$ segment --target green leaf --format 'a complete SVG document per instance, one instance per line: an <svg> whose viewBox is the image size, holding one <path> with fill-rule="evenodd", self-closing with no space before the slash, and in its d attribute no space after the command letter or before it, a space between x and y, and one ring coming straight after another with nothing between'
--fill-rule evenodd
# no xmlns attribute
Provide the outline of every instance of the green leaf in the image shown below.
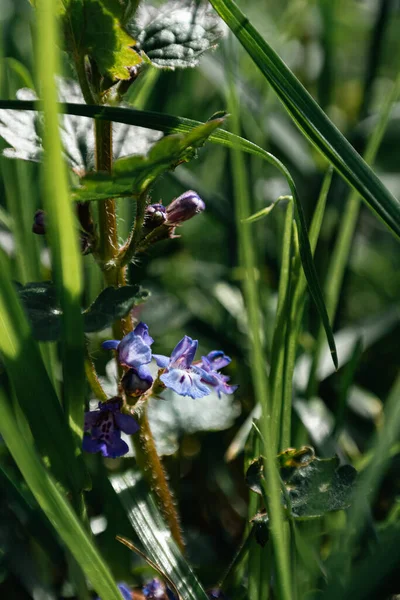
<svg viewBox="0 0 400 600"><path fill-rule="evenodd" d="M358 191L364 199L397 236L400 236L400 203L390 193L375 174L334 125L281 59L267 43L232 0L210 0L211 4L236 36L275 91L294 121L313 144L333 165L345 180Z"/></svg>
<svg viewBox="0 0 400 600"><path fill-rule="evenodd" d="M35 339L41 341L55 341L60 338L62 313L58 303L54 285L50 282L41 282L39 283L30 283L24 286L17 284L17 290L24 307L32 329ZM136 285L129 285L121 288L108 287L101 292L92 305L82 312L83 316L84 332L89 333L102 330L112 325L114 321L123 317L136 305L146 300L149 293Z"/></svg>
<svg viewBox="0 0 400 600"><path fill-rule="evenodd" d="M223 118L218 118L199 125L186 134L179 133L164 137L152 147L147 156L137 156L122 158L114 162L112 174L93 172L80 179L81 186L73 194L73 199L79 201L105 200L111 196L115 197L131 196L143 192L159 176L168 170L174 169L178 164L189 161L195 155L196 149L202 146L213 132L217 128L223 123Z"/></svg>
<svg viewBox="0 0 400 600"><path fill-rule="evenodd" d="M198 64L200 56L206 51L215 48L223 33L221 22L209 6L201 6L196 2L180 2L173 1L165 3L155 14L150 7L144 6L139 10L138 23L131 24L131 32L135 37L137 28L144 19L148 22L137 36L138 45L156 67L171 69L177 68L194 67Z"/></svg>
<svg viewBox="0 0 400 600"><path fill-rule="evenodd" d="M141 475L131 471L121 475L112 476L111 482L144 549L146 555L157 565L161 572L165 573L173 583L179 593L182 600L207 600L207 595L190 567L177 546L164 522L153 498Z"/></svg>
<svg viewBox="0 0 400 600"><path fill-rule="evenodd" d="M278 457L278 462L282 481L286 491L283 499L292 516L296 518L308 518L319 517L328 512L348 508L351 504L354 484L356 476L356 470L350 465L341 466L338 457L326 459L320 459L315 456L314 450L310 447L304 447L299 450L289 449L281 453ZM252 462L246 473L246 483L253 491L261 495L263 483L263 458L259 457Z"/></svg>
<svg viewBox="0 0 400 600"><path fill-rule="evenodd" d="M133 48L135 41L122 27L118 18L123 16L122 7L114 0L68 0L64 5L62 15L64 32L68 49L74 58L78 59L88 55L95 60L101 74L109 76L113 80L120 79L129 79L131 74L129 69L140 64L143 60Z"/></svg>
<svg viewBox="0 0 400 600"><path fill-rule="evenodd" d="M121 600L121 596L109 570L99 554L90 537L83 528L69 502L61 493L58 486L42 464L30 439L22 435L13 412L5 395L4 389L0 387L0 432L27 484L39 505L62 540L74 557L97 593L101 596L102 600ZM50 424L46 429L52 428ZM43 427L47 426L43 422Z"/></svg>

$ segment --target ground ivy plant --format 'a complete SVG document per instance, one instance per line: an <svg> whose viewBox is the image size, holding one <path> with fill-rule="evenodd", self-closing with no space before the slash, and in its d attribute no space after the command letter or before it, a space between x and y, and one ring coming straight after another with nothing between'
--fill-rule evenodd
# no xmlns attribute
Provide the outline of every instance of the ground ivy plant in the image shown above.
<svg viewBox="0 0 400 600"><path fill-rule="evenodd" d="M237 388L225 371L231 360L219 347L203 356L197 353L198 342L185 334L167 356L160 354L146 322L138 322L135 309L149 296L129 275L128 267L155 244L169 239L171 244L189 219L198 218L207 208L196 190L188 190L176 198L153 199L152 187L165 174L194 159L213 134L226 123L226 116L220 113L187 132L168 135L128 125L64 114L58 117L63 157L68 169L70 200L74 205L75 225L83 260L93 257L104 279L104 289L90 305L81 307L84 336L111 328L113 336L98 349L108 363L108 379L97 374L87 343L84 364L92 404L80 407L81 421L69 430L68 421L54 393L53 417L24 408L31 433L35 436L44 422L55 436L38 449L64 495L85 523L82 490L91 487L78 450L113 460L135 453L138 470L152 492L147 524L163 517L172 536L177 570L167 573L162 557L150 556L152 547L139 522L140 505L129 504L128 514L144 546L145 556L158 571L163 581L154 579L141 590L146 598L200 598L206 595L178 551L184 549L184 536L160 455L174 452L178 443L176 429L193 430L193 418L185 421L184 404L176 404L176 396L184 397L189 411L209 414L199 429L221 429L229 427L238 409L231 400ZM56 77L59 102L108 106L124 106L126 96L145 71L153 69L182 69L196 67L203 53L214 49L225 31L222 22L205 2L171 2L156 7L133 0L69 0L56 2L63 49L76 78ZM336 459L317 460L311 447L298 450L284 449L275 462L282 487L278 494L286 520L307 519L349 506L355 474L352 468L340 467ZM20 300L36 341L46 343L62 339L64 311L51 272L49 281L15 283L13 292ZM0 110L0 134L7 144L3 155L11 159L39 162L45 159L42 113L11 110ZM269 505L263 471L265 458L253 456L245 478L250 487L265 499L261 512L256 513L251 525L261 546L269 538ZM116 199L133 199L136 204L136 215L127 240L119 239ZM32 235L48 236L52 218L43 207L32 216ZM40 109L41 88L18 90L17 99L36 101ZM115 477L111 484L126 506L127 479ZM68 455L51 459L59 438L70 448ZM118 589L122 598L131 598L131 590L121 582ZM193 596L183 589L182 576L192 581ZM78 576L74 577L78 596L86 598L85 584L81 590ZM60 476L63 459L71 472L62 480ZM175 435L168 445L165 421ZM224 597L219 590L210 590L208 598ZM117 597L104 590L105 598ZM10 364L5 357L6 371Z"/></svg>

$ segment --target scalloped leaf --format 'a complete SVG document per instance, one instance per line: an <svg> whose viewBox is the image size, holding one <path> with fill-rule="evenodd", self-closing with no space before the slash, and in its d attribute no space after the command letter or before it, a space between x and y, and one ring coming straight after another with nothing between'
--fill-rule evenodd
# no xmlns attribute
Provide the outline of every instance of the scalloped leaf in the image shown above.
<svg viewBox="0 0 400 600"><path fill-rule="evenodd" d="M353 489L357 473L351 465L340 466L338 456L326 459L320 459L316 457L313 448L306 446L298 450L289 449L281 453L277 458L281 478L286 490L284 502L286 505L290 504L291 515L296 518L305 519L319 517L328 512L344 509L350 507ZM263 458L259 457L250 464L246 474L246 482L252 491L261 494L264 476L263 471Z"/></svg>
<svg viewBox="0 0 400 600"><path fill-rule="evenodd" d="M56 291L52 282L41 282L37 283L29 283L24 286L17 284L17 290L24 307L33 332L34 338L40 341L55 341L59 338L61 331L61 311L57 302ZM84 325L84 332L89 333L102 330L112 325L114 321L123 317L136 305L146 300L149 293L136 285L118 288L108 287L102 291L90 307L83 311Z"/></svg>
<svg viewBox="0 0 400 600"><path fill-rule="evenodd" d="M77 201L92 201L105 200L111 196L114 198L134 195L142 193L159 176L167 171L172 170L181 163L190 161L195 155L197 148L201 147L215 130L222 125L224 118L220 117L202 124L185 134L180 133L167 136L162 139L153 146L147 156L133 156L120 159L114 162L112 174L92 172L81 179L81 186L73 192L73 199Z"/></svg>
<svg viewBox="0 0 400 600"><path fill-rule="evenodd" d="M70 0L63 4L64 8L62 14L64 32L68 49L75 58L88 55L94 59L100 72L114 80L125 80L131 77L130 69L142 63L142 58L133 48L137 42L122 28L120 19L124 19L124 8L130 9L126 2L122 5L115 0Z"/></svg>
<svg viewBox="0 0 400 600"><path fill-rule="evenodd" d="M159 68L169 69L195 67L203 53L216 47L218 41L223 35L222 22L208 6L199 6L198 2L179 2L174 1L165 3L160 9L144 4L138 11L138 23L129 23L128 28L137 38L138 45L145 53L153 65ZM143 28L139 29L141 23Z"/></svg>

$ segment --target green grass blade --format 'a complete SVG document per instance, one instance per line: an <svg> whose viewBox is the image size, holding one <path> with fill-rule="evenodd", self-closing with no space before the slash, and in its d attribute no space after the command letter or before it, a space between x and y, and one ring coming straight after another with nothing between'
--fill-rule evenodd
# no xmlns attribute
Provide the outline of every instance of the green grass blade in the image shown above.
<svg viewBox="0 0 400 600"><path fill-rule="evenodd" d="M74 433L80 441L83 435L84 392L85 387L84 366L84 346L83 323L80 306L82 290L82 269L77 237L77 226L68 190L65 162L62 156L55 75L58 71L59 64L56 22L56 9L53 0L42 0L37 2L38 16L38 55L39 75L42 86L41 92L44 115L44 125L43 142L45 151L43 167L44 185L44 204L49 224L49 237L52 260L53 276L63 314L62 319L63 401Z"/></svg>
<svg viewBox="0 0 400 600"><path fill-rule="evenodd" d="M90 581L93 587L103 600L121 600L121 595L108 569L68 502L59 490L56 484L43 465L37 455L34 447L26 437L22 436L4 390L0 388L0 432L26 482L41 508Z"/></svg>
<svg viewBox="0 0 400 600"><path fill-rule="evenodd" d="M171 534L164 522L149 489L140 475L132 472L128 472L122 475L112 476L111 482L142 545L147 556L169 577L179 593L182 600L207 600L207 595L173 539ZM120 532L123 537L124 532Z"/></svg>
<svg viewBox="0 0 400 600"><path fill-rule="evenodd" d="M272 398L271 433L273 437L273 444L277 453L280 442L280 430L282 402L284 362L285 356L285 338L287 325L290 319L290 294L291 276L293 272L291 268L292 258L293 201L291 201L287 204L285 222L282 241L282 254L277 307L274 325L274 330L271 349L271 368L270 375Z"/></svg>
<svg viewBox="0 0 400 600"><path fill-rule="evenodd" d="M256 264L250 224L244 222L250 215L250 202L248 192L249 187L243 155L238 149L233 148L232 154L234 193L237 232L239 243L239 258L244 274L243 288L249 327L250 356L252 368L252 376L256 401L260 403L262 408L262 414L259 421L265 444L265 473L268 508L271 523L270 527L277 581L277 597L281 600L291 600L291 586L289 560L286 550L283 513L280 496L280 484L275 459L276 453L272 443L270 426L271 410L271 398L270 383L267 376L265 355L261 338L262 325L258 286L255 277ZM230 85L229 103L232 115L232 125L235 132L240 131L239 108L234 86Z"/></svg>
<svg viewBox="0 0 400 600"><path fill-rule="evenodd" d="M28 323L11 280L8 263L4 252L0 249L0 350L4 364L24 414L29 424L39 450L50 464L55 475L66 488L77 491L85 486L85 478L79 461L75 455L76 451L70 431L66 423L59 401L42 361L38 348L31 335Z"/></svg>
<svg viewBox="0 0 400 600"><path fill-rule="evenodd" d="M252 154L268 162L277 168L288 182L295 204L296 219L298 224L301 256L303 268L308 282L310 292L319 312L327 337L335 367L337 367L337 356L334 339L311 254L304 214L293 178L285 166L271 154L262 149L253 143L229 132L220 130L209 137L209 141ZM91 105L63 104L62 109L69 114L136 125L162 131L166 133L187 132L202 124L201 122L159 113L129 109L109 107L99 107ZM23 110L37 110L37 103L27 101L0 101L0 108Z"/></svg>
<svg viewBox="0 0 400 600"><path fill-rule="evenodd" d="M360 198L356 190L351 190L340 224L335 244L327 273L325 287L326 303L329 319L334 320L342 286L346 266L348 259L360 209ZM380 110L378 121L369 139L365 153L365 160L369 163L373 163L381 143L388 124L390 115L394 105L400 93L400 73ZM314 394L317 386L316 375L323 342L323 333L321 330L318 336L307 388L307 397Z"/></svg>
<svg viewBox="0 0 400 600"><path fill-rule="evenodd" d="M294 121L313 144L331 163L346 181L356 190L383 221L396 235L400 237L400 202L391 195L376 175L329 119L307 91L275 52L262 37L232 0L210 0L211 4L233 32L275 91Z"/></svg>

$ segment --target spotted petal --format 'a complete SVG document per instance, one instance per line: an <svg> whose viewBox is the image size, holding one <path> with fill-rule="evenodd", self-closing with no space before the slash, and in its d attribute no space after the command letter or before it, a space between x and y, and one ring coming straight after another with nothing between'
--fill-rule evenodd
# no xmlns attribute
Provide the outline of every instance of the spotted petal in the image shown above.
<svg viewBox="0 0 400 600"><path fill-rule="evenodd" d="M210 389L203 383L201 381L201 375L193 370L172 368L160 376L160 378L165 385L180 395L185 396L189 396L193 398L200 398L210 394Z"/></svg>

